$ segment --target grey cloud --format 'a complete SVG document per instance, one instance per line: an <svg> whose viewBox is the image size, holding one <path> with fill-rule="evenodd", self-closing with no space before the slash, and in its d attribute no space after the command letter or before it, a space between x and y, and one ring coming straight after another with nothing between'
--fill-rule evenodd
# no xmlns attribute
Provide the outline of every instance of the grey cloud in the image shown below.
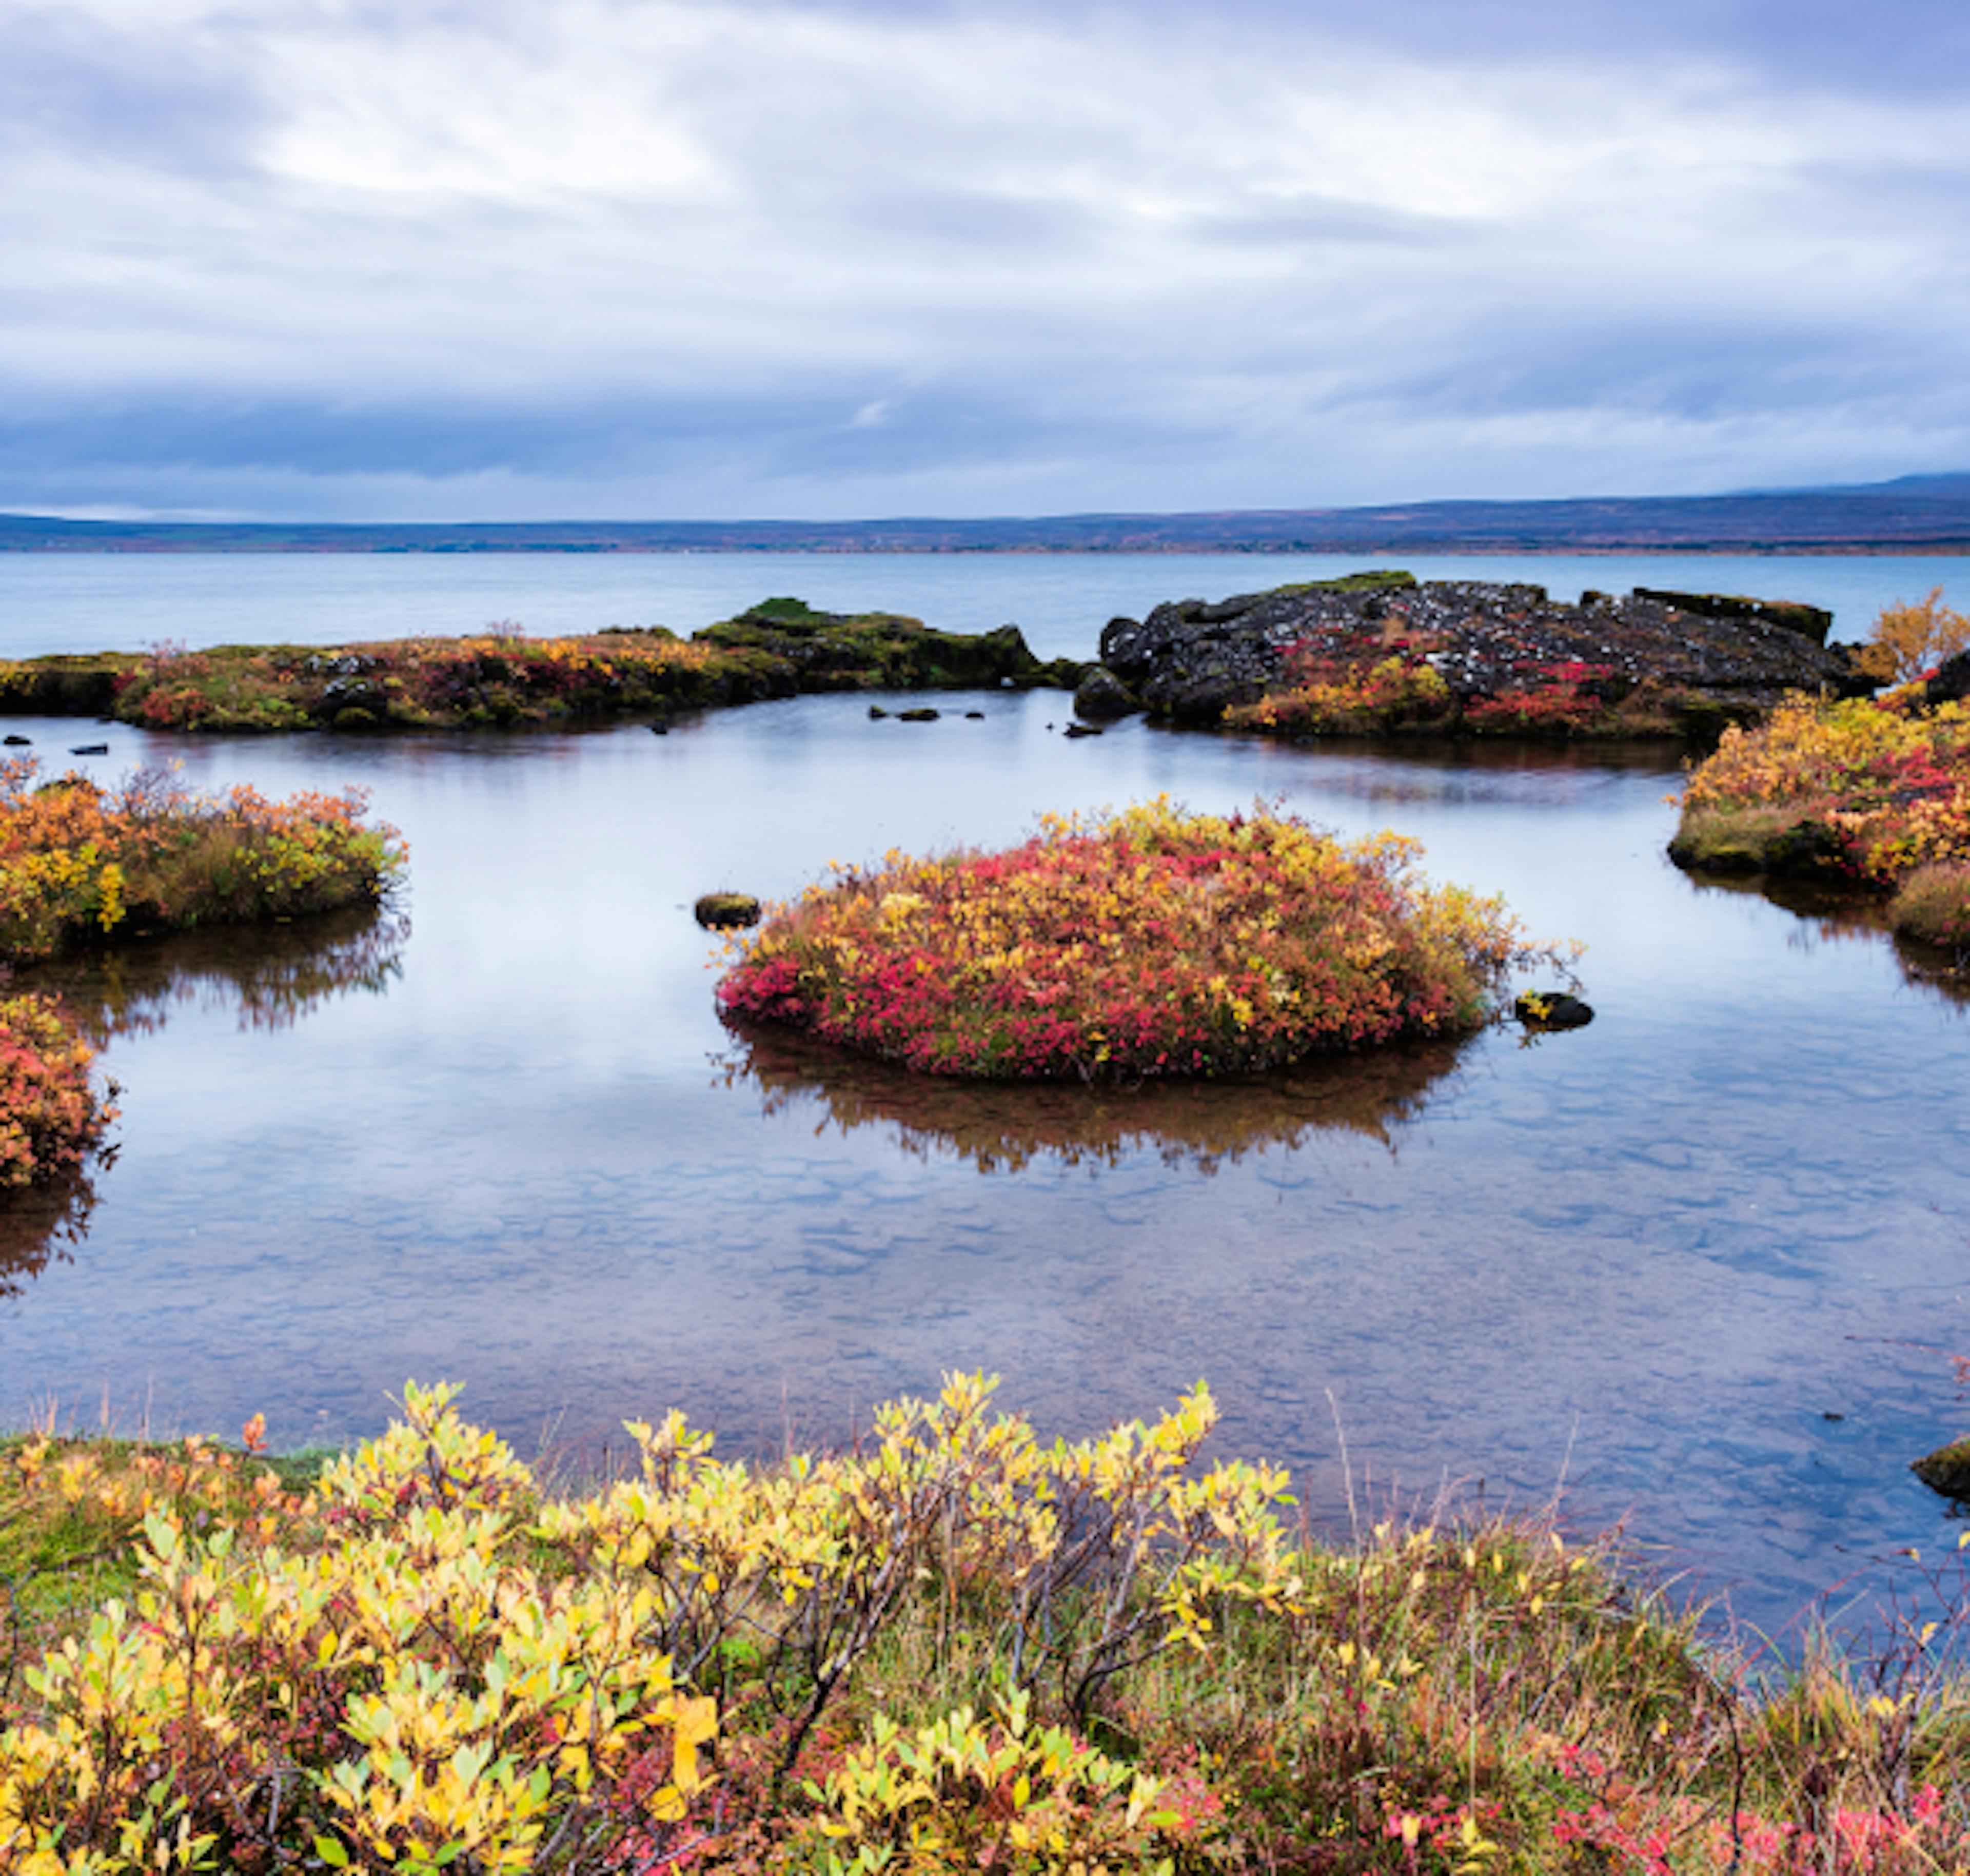
<svg viewBox="0 0 1970 1876"><path fill-rule="evenodd" d="M55 149L86 162L111 158L195 173L210 174L242 167L269 115L239 57L223 55L203 38L179 31L137 32L112 29L76 14L46 9L13 12L0 26L0 151L35 147Z"/></svg>

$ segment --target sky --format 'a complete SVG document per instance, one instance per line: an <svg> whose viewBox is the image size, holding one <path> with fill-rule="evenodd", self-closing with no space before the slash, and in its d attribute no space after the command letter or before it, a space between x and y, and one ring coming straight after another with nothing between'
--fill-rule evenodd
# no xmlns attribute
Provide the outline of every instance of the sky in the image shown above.
<svg viewBox="0 0 1970 1876"><path fill-rule="evenodd" d="M818 518L1296 508L1438 499L1688 493L1842 483L1970 468L1970 9L1959 0L0 0L0 510L89 515L318 520Z"/></svg>

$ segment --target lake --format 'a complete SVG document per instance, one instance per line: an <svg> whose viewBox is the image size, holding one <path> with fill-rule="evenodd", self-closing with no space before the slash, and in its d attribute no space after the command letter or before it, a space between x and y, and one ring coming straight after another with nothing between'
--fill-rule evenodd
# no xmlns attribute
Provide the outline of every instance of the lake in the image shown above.
<svg viewBox="0 0 1970 1876"><path fill-rule="evenodd" d="M535 636L658 623L686 635L771 595L792 594L823 609L897 610L946 629L972 632L1018 623L1039 656L1093 657L1101 626L1117 613L1139 616L1160 600L1188 597L1214 598L1384 564L1403 565L1422 578L1534 581L1569 601L1585 588L1624 593L1637 585L1798 600L1834 611L1835 637L1859 638L1881 606L1946 586L1965 604L1962 557L1551 555L1344 557L1289 554L510 554L236 555L0 554L0 656L237 642L323 642L476 631L493 621L512 621Z"/></svg>
<svg viewBox="0 0 1970 1876"><path fill-rule="evenodd" d="M738 1454L849 1438L879 1399L981 1366L1048 1432L1155 1411L1202 1375L1225 1409L1217 1448L1289 1462L1317 1527L1445 1491L1526 1507L1561 1494L1583 1528L1623 1523L1649 1557L1774 1631L1896 1546L1954 1542L1952 1517L1905 1467L1969 1420L1950 1357L1970 1348L1970 1123L1965 1010L1861 920L1808 915L1686 879L1663 860L1678 772L1660 753L1304 749L1125 724L1070 743L1062 694L942 697L938 723L870 722L863 697L808 697L681 721L666 737L632 724L582 733L216 740L7 719L60 767L70 744L104 736L98 775L171 761L201 786L364 787L411 842L411 886L386 917L138 945L43 974L110 1032L103 1065L122 1085L121 1153L78 1196L70 1242L16 1216L0 1252L0 1416L227 1432L263 1410L278 1445L342 1441L377 1429L404 1378L449 1377L522 1450L593 1456L620 1419L681 1405ZM1534 933L1582 938L1593 1026L1537 1042L1497 1029L1465 1047L1343 1062L1275 1086L1103 1093L953 1088L720 1025L712 1003L717 950L688 910L711 886L790 895L837 859L1019 838L1040 813L1168 794L1214 811L1271 798L1347 834L1391 826L1425 841L1431 874L1503 892ZM472 625L467 610L561 629L612 580L698 580L700 616L666 588L680 629L777 590L827 604L887 604L964 626L1019 619L1041 651L1083 650L1110 612L1276 583L1286 561L1155 558L1149 570L1100 561L779 561L522 564L501 605L486 566L389 559L369 634ZM0 561L9 650L43 649L86 616L106 644L164 638L347 636L365 562ZM1926 590L1911 562L1842 561L1754 583L1742 563L1708 562L1705 584L1813 599L1861 574ZM1690 580L1604 561L1591 584ZM78 597L89 580L119 594L113 622ZM49 638L20 643L25 590Z"/></svg>

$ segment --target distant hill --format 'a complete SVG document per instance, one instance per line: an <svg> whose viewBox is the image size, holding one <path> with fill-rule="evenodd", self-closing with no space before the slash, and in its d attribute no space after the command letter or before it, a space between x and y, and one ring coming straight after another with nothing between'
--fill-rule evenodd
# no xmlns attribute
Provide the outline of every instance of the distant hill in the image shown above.
<svg viewBox="0 0 1970 1876"><path fill-rule="evenodd" d="M1495 551L1970 552L1970 473L1913 476L1871 485L1683 497L1436 502L1377 507L958 519L911 518L851 522L754 521L314 525L95 522L0 515L0 551L382 553L759 551L1055 552L1233 551L1350 553Z"/></svg>

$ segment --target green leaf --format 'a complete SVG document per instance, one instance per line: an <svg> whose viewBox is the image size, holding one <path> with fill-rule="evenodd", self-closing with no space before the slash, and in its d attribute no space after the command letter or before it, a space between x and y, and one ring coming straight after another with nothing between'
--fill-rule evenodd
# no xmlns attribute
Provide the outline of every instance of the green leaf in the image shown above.
<svg viewBox="0 0 1970 1876"><path fill-rule="evenodd" d="M324 1863L333 1868L344 1868L349 1866L349 1852L338 1841L318 1835L314 1839L314 1848Z"/></svg>

